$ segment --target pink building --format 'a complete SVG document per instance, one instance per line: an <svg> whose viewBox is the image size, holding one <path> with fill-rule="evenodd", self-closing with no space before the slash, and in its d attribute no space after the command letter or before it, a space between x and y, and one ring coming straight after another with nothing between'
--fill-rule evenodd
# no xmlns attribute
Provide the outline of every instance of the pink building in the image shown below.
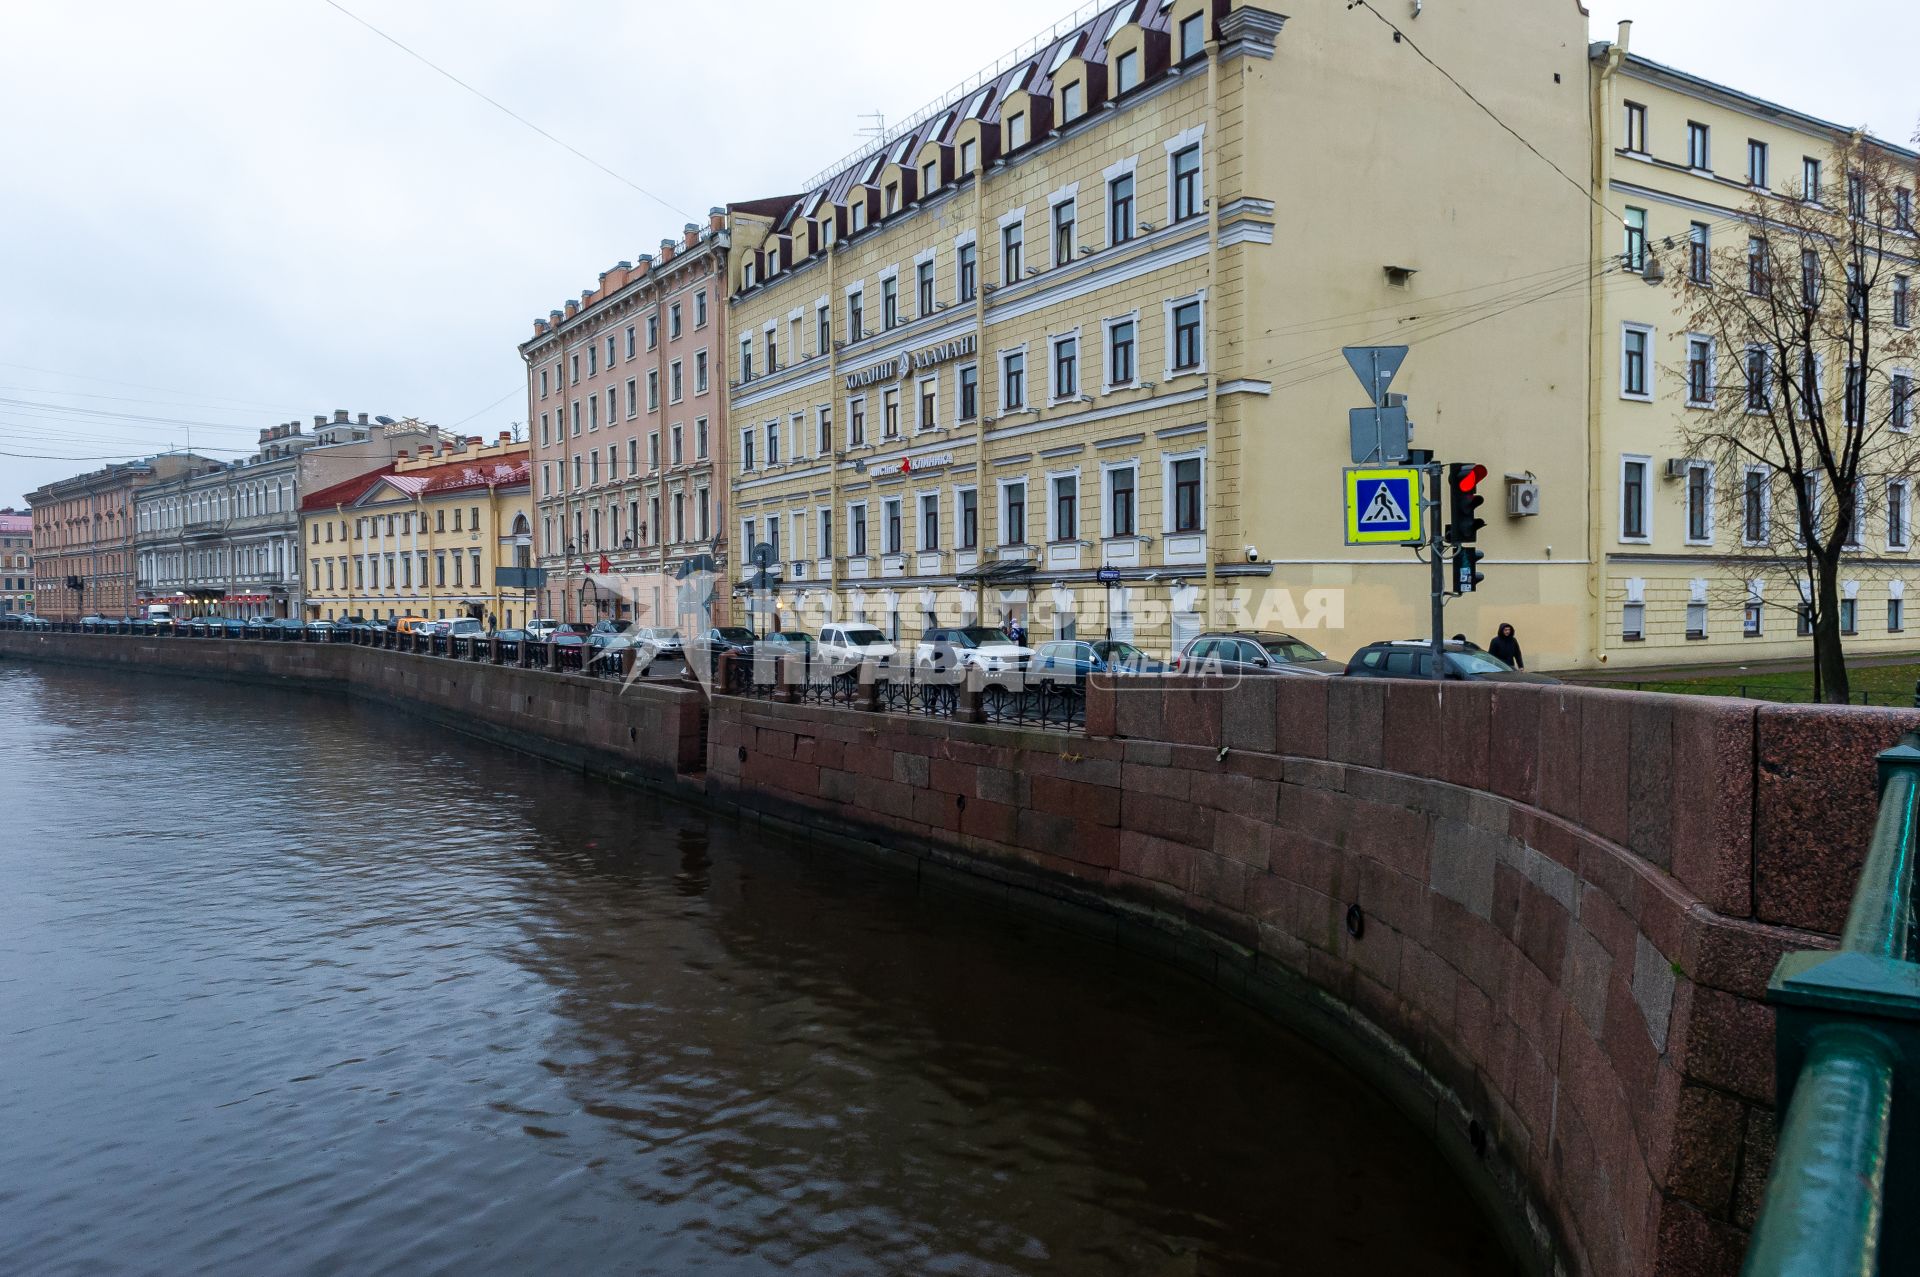
<svg viewBox="0 0 1920 1277"><path fill-rule="evenodd" d="M527 367L536 563L548 573L539 604L544 615L566 620L630 619L642 624L689 624L687 592L671 585L681 572L724 565L727 559L726 300L726 224L724 210L715 209L704 228L693 224L635 264L623 261L600 276L599 285L534 322L534 337L519 348ZM588 575L609 572L638 583L624 590L607 589ZM717 621L727 602L713 599Z"/></svg>

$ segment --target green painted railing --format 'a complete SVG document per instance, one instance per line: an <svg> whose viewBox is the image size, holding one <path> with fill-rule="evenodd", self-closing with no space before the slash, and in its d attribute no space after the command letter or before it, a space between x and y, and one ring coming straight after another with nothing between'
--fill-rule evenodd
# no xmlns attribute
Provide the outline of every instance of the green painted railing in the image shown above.
<svg viewBox="0 0 1920 1277"><path fill-rule="evenodd" d="M1783 1113L1774 1164L1743 1271L1751 1277L1804 1277L1920 1273L1920 1144L1920 965L1914 961L1915 864L1920 817L1920 735L1910 734L1878 757L1880 805L1874 834L1837 951L1798 952L1782 958L1769 983L1768 1000L1776 1009L1777 1094Z"/></svg>

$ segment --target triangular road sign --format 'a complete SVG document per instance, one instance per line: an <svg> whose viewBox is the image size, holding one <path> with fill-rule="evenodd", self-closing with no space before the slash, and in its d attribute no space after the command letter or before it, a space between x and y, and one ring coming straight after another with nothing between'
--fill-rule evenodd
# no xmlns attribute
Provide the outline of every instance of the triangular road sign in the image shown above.
<svg viewBox="0 0 1920 1277"><path fill-rule="evenodd" d="M1383 482L1378 485L1367 507L1361 514L1358 521L1361 525L1376 524L1400 525L1409 522L1407 513L1394 498L1390 485Z"/></svg>
<svg viewBox="0 0 1920 1277"><path fill-rule="evenodd" d="M1344 347L1342 352L1361 383L1369 392L1374 404L1383 404L1387 389L1407 356L1409 347L1402 345L1373 347L1361 346Z"/></svg>

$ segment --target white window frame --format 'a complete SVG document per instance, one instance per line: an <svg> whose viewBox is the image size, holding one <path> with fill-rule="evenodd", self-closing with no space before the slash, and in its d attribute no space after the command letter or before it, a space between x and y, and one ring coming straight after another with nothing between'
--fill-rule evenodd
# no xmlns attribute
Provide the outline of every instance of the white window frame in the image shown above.
<svg viewBox="0 0 1920 1277"><path fill-rule="evenodd" d="M1081 540L1081 528L1085 523L1083 502L1084 486L1081 481L1081 471L1079 467L1046 471L1046 508L1045 519L1046 541L1052 543L1063 541L1073 542ZM1071 537L1063 537L1058 526L1055 487L1057 480L1072 478L1074 486L1076 525Z"/></svg>
<svg viewBox="0 0 1920 1277"><path fill-rule="evenodd" d="M1889 370L1888 379L1888 428L1899 433L1907 433L1914 428L1916 416L1920 416L1920 383L1916 383L1912 370L1905 367L1896 367ZM1903 378L1907 388L1907 397L1905 403L1906 422L1902 425L1895 415L1900 406L1895 398L1896 387Z"/></svg>
<svg viewBox="0 0 1920 1277"><path fill-rule="evenodd" d="M1078 201L1079 183L1075 181L1049 194L1047 220L1049 253L1054 256L1052 264L1055 269L1072 263L1076 254L1084 226ZM1069 203L1073 204L1074 232L1067 257L1061 261L1056 254L1056 219L1059 206Z"/></svg>
<svg viewBox="0 0 1920 1277"><path fill-rule="evenodd" d="M1168 383L1178 377L1203 375L1207 372L1209 355L1206 339L1207 315L1207 290L1203 288L1191 294L1163 300L1165 370L1162 379ZM1175 352L1175 334L1174 315L1177 308L1192 302L1198 302L1200 306L1198 330L1199 348L1199 360L1193 367L1177 369L1173 367Z"/></svg>
<svg viewBox="0 0 1920 1277"><path fill-rule="evenodd" d="M1206 154L1204 143L1205 123L1198 124L1163 142L1165 153L1165 181L1166 185L1165 224L1172 224L1175 219L1174 155L1190 146L1195 147L1197 160L1195 208L1190 216L1197 218L1205 216L1209 209L1207 189ZM1137 204L1137 185L1136 181L1136 208Z"/></svg>
<svg viewBox="0 0 1920 1277"><path fill-rule="evenodd" d="M846 506L846 522L844 526L844 534L848 557L866 558L873 556L872 528L865 520L869 502L865 499L848 502ZM862 527L864 544L856 551L851 533L856 526Z"/></svg>
<svg viewBox="0 0 1920 1277"><path fill-rule="evenodd" d="M956 551L977 552L982 549L980 510L978 485L973 483L951 485L951 492L954 527L953 547ZM975 496L976 542L971 548L963 544L964 526L962 520L964 497L968 492Z"/></svg>
<svg viewBox="0 0 1920 1277"><path fill-rule="evenodd" d="M1029 276L1032 272L1026 267L1029 245L1025 233L1025 207L1023 206L1002 216L998 222L998 240L1000 276L1000 287L1007 287ZM1007 258L1007 230L1018 226L1020 238L1019 269L1017 274L1009 276ZM976 275L978 267L976 254Z"/></svg>
<svg viewBox="0 0 1920 1277"><path fill-rule="evenodd" d="M1101 387L1103 393L1139 387L1141 371L1141 336L1140 311L1137 309L1127 314L1102 319L1101 366ZM1132 378L1129 382L1115 383L1107 380L1111 372L1112 331L1115 326L1128 323L1133 324L1133 337Z"/></svg>
<svg viewBox="0 0 1920 1277"><path fill-rule="evenodd" d="M1086 394L1085 383L1084 349L1081 340L1081 328L1077 326L1071 330L1049 334L1047 338L1048 361L1047 366L1047 403L1049 407L1078 402ZM1075 386L1072 395L1061 396L1057 394L1056 374L1057 368L1056 359L1059 345L1070 340L1074 345L1074 362Z"/></svg>
<svg viewBox="0 0 1920 1277"><path fill-rule="evenodd" d="M1031 370L1027 343L998 350L996 356L997 379L996 392L997 408L1001 415L1017 412L1032 411ZM1014 408L1006 404L1007 366L1009 359L1018 356L1022 363L1022 403Z"/></svg>
<svg viewBox="0 0 1920 1277"><path fill-rule="evenodd" d="M939 373L935 373L915 379L916 394L914 403L915 413L915 432L939 430L940 385L941 379ZM927 397L925 392L928 386L932 387L932 406L931 419L924 422L920 419L921 408Z"/></svg>
<svg viewBox="0 0 1920 1277"><path fill-rule="evenodd" d="M1619 381L1620 397L1625 400L1640 402L1653 402L1653 366L1655 329L1652 325L1631 321L1623 321L1621 325L1619 349ZM1642 366L1645 389L1637 392L1629 389L1627 352L1629 336L1636 334L1645 338Z"/></svg>
<svg viewBox="0 0 1920 1277"><path fill-rule="evenodd" d="M940 491L938 487L914 490L915 504L915 544L916 552L924 553L937 551L944 548L937 544L931 545L927 544L926 523L924 512L924 502L930 495L935 501L934 519L936 542L941 514L939 506Z"/></svg>
<svg viewBox="0 0 1920 1277"><path fill-rule="evenodd" d="M1771 500L1772 472L1769 466L1762 464L1748 464L1742 471L1741 505L1740 514L1741 542L1744 547L1752 548L1767 545L1771 534ZM1747 537L1746 503L1747 477L1756 474L1761 476L1760 495L1760 536L1756 539Z"/></svg>
<svg viewBox="0 0 1920 1277"><path fill-rule="evenodd" d="M1653 478L1653 459L1649 454L1621 454L1617 475L1618 490L1616 538L1622 544L1650 544L1653 536L1652 518L1653 512L1652 490ZM1641 488L1641 519L1642 535L1627 536L1627 493L1625 478L1627 466L1636 462L1644 467Z"/></svg>
<svg viewBox="0 0 1920 1277"><path fill-rule="evenodd" d="M1716 466L1712 461L1690 460L1687 466L1687 474L1682 481L1686 485L1682 493L1683 517L1683 539L1688 546L1711 546L1714 542L1716 531L1715 507L1716 495ZM1693 473L1697 469L1706 475L1703 492L1705 537L1693 538L1690 499Z"/></svg>
<svg viewBox="0 0 1920 1277"><path fill-rule="evenodd" d="M1137 172L1138 154L1128 156L1106 167L1102 175L1102 218L1105 230L1106 248L1138 239L1142 233L1139 228L1141 209L1139 183ZM1132 178L1134 186L1132 201L1134 225L1128 228L1128 235L1117 241L1113 234L1112 203L1111 185L1120 177Z"/></svg>
<svg viewBox="0 0 1920 1277"><path fill-rule="evenodd" d="M1708 334L1691 332L1686 335L1686 345L1688 374L1685 388L1686 406L1692 408L1710 409L1716 407L1718 386L1717 369L1717 342ZM1707 349L1707 398L1699 399L1694 398L1691 374L1694 347L1697 342L1704 342Z"/></svg>
<svg viewBox="0 0 1920 1277"><path fill-rule="evenodd" d="M1135 538L1140 537L1141 515L1140 501L1141 483L1141 465L1136 456L1122 459L1100 461L1100 534L1103 541L1123 536ZM1112 518L1113 475L1121 471L1131 471L1133 475L1134 506L1133 511L1133 532L1124 534L1115 529Z"/></svg>
<svg viewBox="0 0 1920 1277"><path fill-rule="evenodd" d="M1901 477L1887 480L1886 508L1883 512L1883 525L1886 529L1885 546L1888 551L1905 551L1911 548L1913 532L1912 525L1913 515L1912 486L1909 480ZM1893 505L1893 493L1897 489L1902 495L1903 526L1901 539L1897 541L1893 538L1890 515Z"/></svg>
<svg viewBox="0 0 1920 1277"><path fill-rule="evenodd" d="M1162 487L1162 535L1207 535L1209 528L1209 499L1210 479L1205 447L1173 452L1163 451L1160 455ZM1199 526L1191 530L1177 531L1175 527L1175 466L1186 459L1200 461Z"/></svg>
<svg viewBox="0 0 1920 1277"><path fill-rule="evenodd" d="M1002 547L1033 544L1027 539L1031 529L1031 484L1029 476L1022 474L996 478L996 546ZM1023 485L1023 524L1020 542L1006 540L1009 521L1008 489L1015 485Z"/></svg>

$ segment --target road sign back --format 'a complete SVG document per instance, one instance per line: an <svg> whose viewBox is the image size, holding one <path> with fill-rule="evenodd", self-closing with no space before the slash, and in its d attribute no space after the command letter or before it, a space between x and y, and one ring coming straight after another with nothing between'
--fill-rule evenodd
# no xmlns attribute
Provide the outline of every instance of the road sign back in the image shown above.
<svg viewBox="0 0 1920 1277"><path fill-rule="evenodd" d="M1341 351L1363 386L1367 388L1374 404L1384 406L1386 391L1407 355L1409 347L1402 345L1373 347L1361 346L1346 347Z"/></svg>
<svg viewBox="0 0 1920 1277"><path fill-rule="evenodd" d="M1355 467L1344 470L1346 543L1351 545L1417 543L1421 538L1422 516L1419 469L1412 467Z"/></svg>
<svg viewBox="0 0 1920 1277"><path fill-rule="evenodd" d="M1411 431L1404 405L1380 408L1356 408L1350 410L1350 460L1359 465L1407 461L1409 451Z"/></svg>

